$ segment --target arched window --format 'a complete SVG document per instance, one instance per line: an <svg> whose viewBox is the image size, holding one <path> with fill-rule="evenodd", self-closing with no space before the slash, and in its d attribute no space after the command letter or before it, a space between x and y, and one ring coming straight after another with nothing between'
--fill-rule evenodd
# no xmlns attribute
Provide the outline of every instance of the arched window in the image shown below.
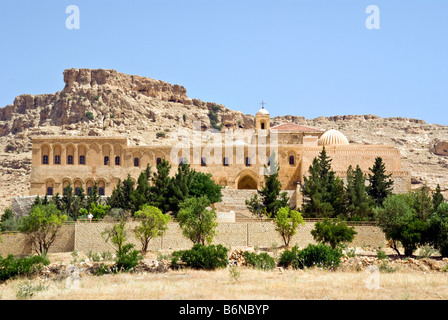
<svg viewBox="0 0 448 320"><path fill-rule="evenodd" d="M289 155L289 164L291 165L295 165L295 157L291 155L290 157Z"/></svg>
<svg viewBox="0 0 448 320"><path fill-rule="evenodd" d="M99 187L99 194L100 196L104 196L105 194L105 188L103 187Z"/></svg>
<svg viewBox="0 0 448 320"><path fill-rule="evenodd" d="M75 195L79 196L81 193L81 188L80 187L76 187L75 190Z"/></svg>
<svg viewBox="0 0 448 320"><path fill-rule="evenodd" d="M134 167L139 167L139 158L135 157L137 158L134 158Z"/></svg>
<svg viewBox="0 0 448 320"><path fill-rule="evenodd" d="M265 123L263 122L261 122L261 129L264 130L265 128Z"/></svg>
<svg viewBox="0 0 448 320"><path fill-rule="evenodd" d="M157 166L158 165L162 163L162 158L158 157L156 161Z"/></svg>
<svg viewBox="0 0 448 320"><path fill-rule="evenodd" d="M203 157L201 159L201 165L202 167L206 167L207 166L206 163L206 159L207 158Z"/></svg>
<svg viewBox="0 0 448 320"><path fill-rule="evenodd" d="M74 164L74 160L73 155L68 155L67 159L67 163L68 165L72 165Z"/></svg>
<svg viewBox="0 0 448 320"><path fill-rule="evenodd" d="M44 145L41 150L42 160L42 164L44 165L48 165L49 163L50 148L46 145Z"/></svg>
<svg viewBox="0 0 448 320"><path fill-rule="evenodd" d="M251 161L250 157L246 157L245 165L247 166L251 166Z"/></svg>
<svg viewBox="0 0 448 320"><path fill-rule="evenodd" d="M120 166L120 158L121 157L117 156L115 158L115 165Z"/></svg>
<svg viewBox="0 0 448 320"><path fill-rule="evenodd" d="M226 157L224 157L223 160L223 166L229 166L229 159Z"/></svg>
<svg viewBox="0 0 448 320"><path fill-rule="evenodd" d="M44 155L42 159L42 163L45 165L48 165L49 163L49 159L48 155Z"/></svg>
<svg viewBox="0 0 448 320"><path fill-rule="evenodd" d="M98 182L98 194L101 196L105 196L105 182L101 180L99 181Z"/></svg>
<svg viewBox="0 0 448 320"><path fill-rule="evenodd" d="M83 155L82 154L79 158L79 164L81 165L85 165L86 161L85 163L85 156Z"/></svg>
<svg viewBox="0 0 448 320"><path fill-rule="evenodd" d="M53 187L48 187L47 190L47 194L48 196L52 196L53 194Z"/></svg>
<svg viewBox="0 0 448 320"><path fill-rule="evenodd" d="M104 158L104 165L107 166L109 165L109 158L110 157L106 156Z"/></svg>
<svg viewBox="0 0 448 320"><path fill-rule="evenodd" d="M61 163L61 147L58 145L53 148L54 156L54 164L56 165L60 165Z"/></svg>

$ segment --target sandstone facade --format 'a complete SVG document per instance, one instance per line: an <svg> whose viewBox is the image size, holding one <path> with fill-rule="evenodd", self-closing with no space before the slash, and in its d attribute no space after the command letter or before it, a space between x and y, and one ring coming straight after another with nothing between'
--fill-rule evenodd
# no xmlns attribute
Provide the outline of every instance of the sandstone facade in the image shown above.
<svg viewBox="0 0 448 320"><path fill-rule="evenodd" d="M313 160L325 147L328 155L332 160L332 168L341 177L345 177L348 165L359 165L364 172L368 172L376 157L382 157L388 170L398 182L395 192L407 192L410 188L410 174L402 170L400 152L395 147L386 145L350 145L347 139L332 139L328 140L324 130L293 124L286 124L270 127L269 113L263 108L255 117L255 126L258 130L233 132L230 140L226 134L230 132L223 129L220 133L188 132L178 137L180 142L169 145L132 145L127 137L83 137L43 136L33 138L30 195L61 194L66 185L71 184L75 190L82 187L86 192L97 182L101 195L110 195L120 179L124 180L129 175L135 182L148 163L153 169L163 158L171 162L173 175L181 162L189 162L192 168L205 173L210 173L216 182L231 189L260 189L271 160L278 161L280 167L279 178L284 190L295 190L303 184L303 178ZM182 140L190 134L194 140ZM200 136L194 141L195 135Z"/></svg>

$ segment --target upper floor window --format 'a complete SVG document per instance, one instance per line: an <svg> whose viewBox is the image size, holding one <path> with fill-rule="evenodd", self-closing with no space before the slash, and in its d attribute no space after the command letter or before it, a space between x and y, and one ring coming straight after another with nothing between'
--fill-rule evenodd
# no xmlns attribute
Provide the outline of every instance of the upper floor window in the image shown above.
<svg viewBox="0 0 448 320"><path fill-rule="evenodd" d="M250 157L246 157L245 165L247 166L251 166L251 161Z"/></svg>
<svg viewBox="0 0 448 320"><path fill-rule="evenodd" d="M204 167L206 166L206 159L207 158L203 157L201 159L201 166Z"/></svg>
<svg viewBox="0 0 448 320"><path fill-rule="evenodd" d="M44 155L42 161L42 162L44 165L48 165L49 163L49 159L48 155Z"/></svg>
<svg viewBox="0 0 448 320"><path fill-rule="evenodd" d="M85 165L85 156L83 155L82 154L79 158L79 164L81 165Z"/></svg>
<svg viewBox="0 0 448 320"><path fill-rule="evenodd" d="M139 167L139 158L134 158L134 167Z"/></svg>
<svg viewBox="0 0 448 320"><path fill-rule="evenodd" d="M74 159L72 155L69 155L67 158L67 162L69 165L73 165L74 163Z"/></svg>
<svg viewBox="0 0 448 320"><path fill-rule="evenodd" d="M295 163L295 157L293 156L289 156L289 163L290 165L294 165Z"/></svg>
<svg viewBox="0 0 448 320"><path fill-rule="evenodd" d="M115 158L115 165L119 166L120 164L120 158L121 157L117 156Z"/></svg>
<svg viewBox="0 0 448 320"><path fill-rule="evenodd" d="M107 166L109 165L109 158L110 157L106 156L104 158L104 165Z"/></svg>
<svg viewBox="0 0 448 320"><path fill-rule="evenodd" d="M223 166L229 166L229 159L226 157L224 157L223 160Z"/></svg>
<svg viewBox="0 0 448 320"><path fill-rule="evenodd" d="M61 159L59 155L56 155L54 161L55 165L60 165L61 163Z"/></svg>

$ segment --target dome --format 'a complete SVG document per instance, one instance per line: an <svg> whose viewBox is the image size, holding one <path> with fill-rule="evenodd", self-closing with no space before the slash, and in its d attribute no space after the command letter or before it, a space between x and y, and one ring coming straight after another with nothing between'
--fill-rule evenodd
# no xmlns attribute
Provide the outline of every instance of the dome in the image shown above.
<svg viewBox="0 0 448 320"><path fill-rule="evenodd" d="M345 136L344 134L337 130L332 129L326 132L319 138L318 143L319 146L326 145L347 145L349 144L348 140Z"/></svg>
<svg viewBox="0 0 448 320"><path fill-rule="evenodd" d="M264 108L260 109L257 113L257 115L269 115L269 112L265 109Z"/></svg>

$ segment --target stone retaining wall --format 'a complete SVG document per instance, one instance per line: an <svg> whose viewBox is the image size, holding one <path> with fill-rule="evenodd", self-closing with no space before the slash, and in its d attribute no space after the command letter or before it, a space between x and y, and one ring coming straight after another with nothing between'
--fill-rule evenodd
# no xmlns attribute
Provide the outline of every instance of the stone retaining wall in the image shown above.
<svg viewBox="0 0 448 320"><path fill-rule="evenodd" d="M115 252L114 246L106 242L102 234L106 229L111 227L113 223L101 222L80 222L63 225L59 236L49 251L53 253L78 251L86 253L90 251L101 253L106 251ZM275 230L274 222L253 222L219 223L217 230L218 233L214 239L213 244L222 244L227 247L243 247L247 246L270 247L283 245L283 240ZM175 250L191 248L192 242L183 236L179 225L175 222L171 222L165 236L150 241L149 249L154 251L171 249ZM384 234L377 226L356 226L354 230L358 232L350 246L355 247L367 246L373 248L384 247L386 242ZM3 241L0 245L0 255L4 256L8 254L21 255L28 255L33 253L30 243L24 234L2 234ZM302 249L310 243L315 243L310 232L314 227L314 222L309 222L300 227L296 235L291 239L290 246L297 245ZM134 237L132 230L138 222L128 222L127 229L129 238L128 242L135 244L137 249L141 248L141 242Z"/></svg>

